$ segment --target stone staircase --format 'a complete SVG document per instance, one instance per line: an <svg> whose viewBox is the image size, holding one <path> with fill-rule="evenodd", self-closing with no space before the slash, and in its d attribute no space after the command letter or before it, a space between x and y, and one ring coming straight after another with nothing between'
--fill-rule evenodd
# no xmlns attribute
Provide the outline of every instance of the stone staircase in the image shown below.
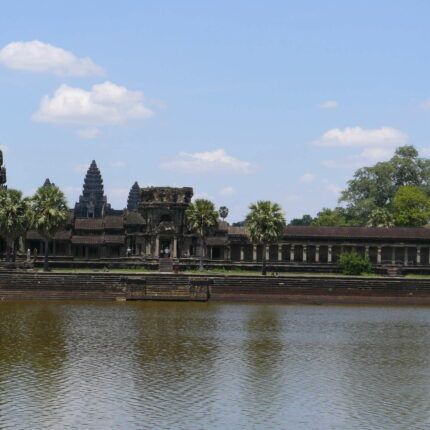
<svg viewBox="0 0 430 430"><path fill-rule="evenodd" d="M173 260L170 258L160 258L159 261L159 271L162 272L173 272Z"/></svg>

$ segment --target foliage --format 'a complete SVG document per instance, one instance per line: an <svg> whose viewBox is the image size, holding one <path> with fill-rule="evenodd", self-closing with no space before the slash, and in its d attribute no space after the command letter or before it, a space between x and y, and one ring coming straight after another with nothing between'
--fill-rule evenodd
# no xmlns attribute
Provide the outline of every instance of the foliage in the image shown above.
<svg viewBox="0 0 430 430"><path fill-rule="evenodd" d="M371 262L366 258L362 256L355 252L348 252L350 253L345 253L340 256L339 260L339 264L342 270L342 273L346 275L360 275L374 272Z"/></svg>
<svg viewBox="0 0 430 430"><path fill-rule="evenodd" d="M0 192L0 234L5 239L7 248L6 253L7 254L6 258L8 262L12 252L15 259L15 252L16 254L17 241L20 237L24 236L27 230L31 227L32 219L32 213L29 198L22 198L22 192L14 189L2 189Z"/></svg>
<svg viewBox="0 0 430 430"><path fill-rule="evenodd" d="M430 199L422 190L415 186L401 186L394 197L392 205L395 223L397 226L423 226L430 220Z"/></svg>
<svg viewBox="0 0 430 430"><path fill-rule="evenodd" d="M223 220L224 221L227 217L229 213L229 209L225 206L221 206L219 209L219 215Z"/></svg>
<svg viewBox="0 0 430 430"><path fill-rule="evenodd" d="M199 269L203 271L203 263L204 241L205 237L218 225L218 217L219 215L215 208L214 204L210 201L205 199L197 199L192 203L190 204L186 211L187 222L190 229L196 232L200 239L200 265Z"/></svg>
<svg viewBox="0 0 430 430"><path fill-rule="evenodd" d="M369 217L367 224L368 227L379 227L386 228L394 226L394 218L392 214L388 209L384 208L375 208L371 213Z"/></svg>
<svg viewBox="0 0 430 430"><path fill-rule="evenodd" d="M348 224L346 216L343 208L338 207L334 209L324 208L317 214L316 218L312 221L311 226L344 226Z"/></svg>
<svg viewBox="0 0 430 430"><path fill-rule="evenodd" d="M286 221L285 220L284 214L279 204L268 201L258 201L258 202L249 206L250 211L246 218L246 224L252 243L259 245L263 245L262 266L262 275L266 274L264 247L268 245L278 243L283 233Z"/></svg>
<svg viewBox="0 0 430 430"><path fill-rule="evenodd" d="M378 208L387 208L392 202L398 190L401 186L416 186L423 190L426 194L430 194L430 160L418 157L418 153L413 146L403 146L396 149L394 156L388 161L378 163L371 167L364 167L357 170L354 175L352 180L349 181L347 189L342 192L340 202L345 202L347 206L347 211L350 217L358 224L364 225L369 221L371 213Z"/></svg>
<svg viewBox="0 0 430 430"><path fill-rule="evenodd" d="M301 217L303 218L295 218L290 221L289 225L292 226L308 226L312 224L313 220L312 216L308 214L306 214Z"/></svg>
<svg viewBox="0 0 430 430"><path fill-rule="evenodd" d="M241 227L245 226L245 220L241 221L232 223L232 226L235 227Z"/></svg>
<svg viewBox="0 0 430 430"><path fill-rule="evenodd" d="M48 270L48 240L53 238L57 232L64 228L67 222L68 216L68 210L65 197L61 190L55 185L39 187L32 199L32 205L34 213L34 226L45 240L45 250L44 271Z"/></svg>

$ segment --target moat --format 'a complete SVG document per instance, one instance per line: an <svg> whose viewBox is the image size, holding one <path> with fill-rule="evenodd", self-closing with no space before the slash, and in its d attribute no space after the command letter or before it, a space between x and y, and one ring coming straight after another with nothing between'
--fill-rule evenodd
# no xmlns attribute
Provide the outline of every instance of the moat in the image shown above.
<svg viewBox="0 0 430 430"><path fill-rule="evenodd" d="M429 427L430 345L430 313L428 308L401 307L307 306L207 303L112 302L25 301L0 303L0 429L128 429L291 429L300 430L423 429Z"/></svg>

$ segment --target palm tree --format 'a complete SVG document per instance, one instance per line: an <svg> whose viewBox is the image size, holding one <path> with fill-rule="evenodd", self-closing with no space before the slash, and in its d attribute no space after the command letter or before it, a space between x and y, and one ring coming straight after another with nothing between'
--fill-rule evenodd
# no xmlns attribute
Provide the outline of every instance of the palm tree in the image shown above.
<svg viewBox="0 0 430 430"><path fill-rule="evenodd" d="M25 235L26 231L31 227L31 219L32 221L30 201L28 198L22 198L22 192L14 189L2 189L0 192L0 233L6 241L6 261L10 261L12 255L13 262L15 261L17 248L17 241L21 236Z"/></svg>
<svg viewBox="0 0 430 430"><path fill-rule="evenodd" d="M222 219L224 221L226 217L227 217L229 213L229 209L225 206L221 206L219 209L219 215Z"/></svg>
<svg viewBox="0 0 430 430"><path fill-rule="evenodd" d="M278 243L283 233L286 221L280 205L269 201L258 201L258 202L249 206L250 211L246 218L245 224L248 230L252 243L263 246L262 259L262 275L266 275L266 257L265 249L267 245Z"/></svg>
<svg viewBox="0 0 430 430"><path fill-rule="evenodd" d="M62 191L56 185L52 185L48 186L43 186L38 189L32 199L34 215L34 225L40 234L44 239L44 272L49 270L48 258L49 244L49 240L53 238L57 232L61 230L66 224L68 217L68 210L66 200Z"/></svg>
<svg viewBox="0 0 430 430"><path fill-rule="evenodd" d="M214 204L210 201L205 199L196 199L195 202L190 204L186 211L186 215L189 228L198 234L200 241L200 257L199 270L203 272L203 261L205 242L205 238L210 232L213 229L218 225L218 217L219 215L215 208Z"/></svg>

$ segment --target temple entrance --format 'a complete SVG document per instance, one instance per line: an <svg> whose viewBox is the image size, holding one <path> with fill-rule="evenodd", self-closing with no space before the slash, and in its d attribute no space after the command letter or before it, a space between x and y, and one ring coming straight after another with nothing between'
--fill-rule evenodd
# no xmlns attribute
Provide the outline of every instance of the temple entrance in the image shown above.
<svg viewBox="0 0 430 430"><path fill-rule="evenodd" d="M171 258L173 252L171 244L171 239L161 238L160 239L160 243L159 258ZM167 255L166 252L166 251L168 251Z"/></svg>

